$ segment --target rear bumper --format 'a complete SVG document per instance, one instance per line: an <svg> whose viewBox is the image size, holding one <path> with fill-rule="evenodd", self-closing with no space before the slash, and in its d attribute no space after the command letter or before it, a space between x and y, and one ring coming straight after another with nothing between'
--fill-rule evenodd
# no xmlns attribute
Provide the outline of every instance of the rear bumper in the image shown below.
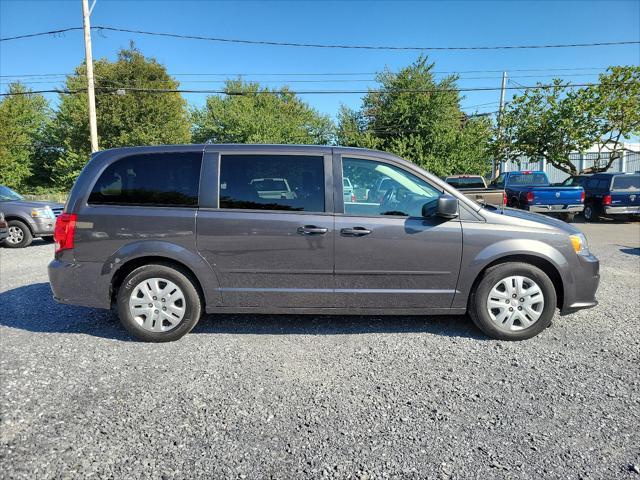
<svg viewBox="0 0 640 480"><path fill-rule="evenodd" d="M606 215L618 215L631 214L640 215L640 206L617 206L615 207L605 207L604 210Z"/></svg>
<svg viewBox="0 0 640 480"><path fill-rule="evenodd" d="M79 263L55 259L48 264L48 274L54 298L57 302L62 303L89 307L110 309L111 305L110 298L110 278L102 273L102 264L95 262L85 262Z"/></svg>
<svg viewBox="0 0 640 480"><path fill-rule="evenodd" d="M584 209L584 205L580 204L581 205L532 205L528 206L528 210L532 212L541 213L581 213Z"/></svg>
<svg viewBox="0 0 640 480"><path fill-rule="evenodd" d="M564 300L560 313L562 315L570 314L582 309L595 307L598 303L595 296L600 281L599 266L599 260L594 255L578 256L579 266L573 269L573 284L569 286L565 285Z"/></svg>

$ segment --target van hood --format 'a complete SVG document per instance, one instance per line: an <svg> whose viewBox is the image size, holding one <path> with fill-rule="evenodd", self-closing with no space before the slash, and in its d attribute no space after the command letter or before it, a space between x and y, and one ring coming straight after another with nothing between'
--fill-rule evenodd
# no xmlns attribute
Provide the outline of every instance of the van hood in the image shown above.
<svg viewBox="0 0 640 480"><path fill-rule="evenodd" d="M547 227L553 227L569 234L581 233L576 227L559 219L545 215L507 207L502 209L488 210L491 214L513 219L513 222L508 222L510 223L522 225L522 222L518 222L518 220L522 220L528 222L545 225ZM535 225L527 225L531 227Z"/></svg>

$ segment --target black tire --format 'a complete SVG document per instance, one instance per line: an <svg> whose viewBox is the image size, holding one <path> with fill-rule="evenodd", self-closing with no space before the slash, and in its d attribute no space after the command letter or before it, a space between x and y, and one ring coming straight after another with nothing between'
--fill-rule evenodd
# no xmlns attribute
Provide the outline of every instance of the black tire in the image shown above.
<svg viewBox="0 0 640 480"><path fill-rule="evenodd" d="M7 237L4 241L3 245L8 248L23 248L28 246L32 243L33 237L31 232L28 226L24 222L17 220L8 220L8 227L10 233L13 228L20 232L21 240L14 243L10 241L10 237Z"/></svg>
<svg viewBox="0 0 640 480"><path fill-rule="evenodd" d="M562 214L561 214L560 218L567 223L573 223L575 215L574 213L564 213Z"/></svg>
<svg viewBox="0 0 640 480"><path fill-rule="evenodd" d="M550 325L555 312L557 301L557 295L553 283L547 274L537 267L526 263L509 262L497 265L488 269L476 286L470 297L468 310L473 323L488 336L495 339L512 341L525 340L536 336ZM486 303L492 289L500 280L511 276L523 276L531 279L539 286L544 297L544 305L539 318L531 326L515 331L509 331L499 328L495 321L491 319Z"/></svg>
<svg viewBox="0 0 640 480"><path fill-rule="evenodd" d="M127 331L139 340L147 342L168 342L178 340L191 331L198 322L202 314L202 301L198 292L195 281L190 273L171 265L159 264L148 264L135 269L126 277L117 292L117 307L120 321ZM184 305L185 312L183 318L177 326L170 330L163 332L156 332L145 329L136 321L129 309L129 300L135 288L146 279L161 278L174 283L183 292L185 300Z"/></svg>
<svg viewBox="0 0 640 480"><path fill-rule="evenodd" d="M583 213L584 218L586 222L597 222L599 221L599 217L597 214L595 207L591 204L586 204Z"/></svg>

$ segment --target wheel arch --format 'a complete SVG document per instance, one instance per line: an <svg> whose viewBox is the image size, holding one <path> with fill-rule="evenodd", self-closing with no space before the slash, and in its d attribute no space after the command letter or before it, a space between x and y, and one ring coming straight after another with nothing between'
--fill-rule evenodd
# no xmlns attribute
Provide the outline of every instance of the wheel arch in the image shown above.
<svg viewBox="0 0 640 480"><path fill-rule="evenodd" d="M206 299L201 281L192 269L184 263L171 258L160 256L141 256L129 260L123 263L114 273L111 278L109 294L111 303L115 303L118 290L121 286L124 280L131 272L140 267L147 265L163 265L181 271L191 278L204 306Z"/></svg>
<svg viewBox="0 0 640 480"><path fill-rule="evenodd" d="M102 274L109 277L109 298L112 303L114 296L125 277L137 267L147 264L159 263L171 265L187 272L197 284L198 291L201 295L205 307L211 307L221 304L221 295L216 273L210 265L199 255L190 249L183 246L167 242L154 240L147 240L126 245L112 254L102 266Z"/></svg>
<svg viewBox="0 0 640 480"><path fill-rule="evenodd" d="M469 302L472 297L471 293L476 291L477 286L484 276L487 270L497 265L508 263L526 263L535 266L548 275L554 286L557 298L557 308L562 308L564 300L564 286L562 278L558 269L551 261L540 256L528 254L517 253L500 257L495 259L486 265L482 269L475 278L472 284L468 301Z"/></svg>
<svg viewBox="0 0 640 480"><path fill-rule="evenodd" d="M24 217L14 214L5 214L5 221L8 222L13 220L15 221L19 221L27 226L27 227L32 235L33 236L35 235L33 227L29 221L29 220Z"/></svg>

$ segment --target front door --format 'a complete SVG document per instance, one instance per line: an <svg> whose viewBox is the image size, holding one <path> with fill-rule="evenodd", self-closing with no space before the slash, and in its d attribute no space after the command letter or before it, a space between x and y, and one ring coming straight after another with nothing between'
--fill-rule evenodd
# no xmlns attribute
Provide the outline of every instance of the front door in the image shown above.
<svg viewBox="0 0 640 480"><path fill-rule="evenodd" d="M343 177L348 178L353 188L354 198L349 201L337 191L335 196L337 212L341 210L340 200L343 200L343 214L336 214L335 233L336 306L369 308L426 309L445 309L451 306L457 283L462 251L462 230L459 220L446 220L434 215L438 197L443 192L410 172L394 164L371 159L342 157L340 165L340 158L336 155L336 174L341 171ZM427 216L423 216L423 207L427 203ZM344 183L336 180L335 185Z"/></svg>
<svg viewBox="0 0 640 480"><path fill-rule="evenodd" d="M223 153L219 157L219 175L215 175L216 189L219 193L219 208L200 208L197 219L197 239L199 251L212 266L218 277L224 306L245 307L317 307L330 306L332 301L334 248L334 222L332 210L332 193L330 181L325 182L325 170L331 175L331 159L329 155L256 154Z"/></svg>

